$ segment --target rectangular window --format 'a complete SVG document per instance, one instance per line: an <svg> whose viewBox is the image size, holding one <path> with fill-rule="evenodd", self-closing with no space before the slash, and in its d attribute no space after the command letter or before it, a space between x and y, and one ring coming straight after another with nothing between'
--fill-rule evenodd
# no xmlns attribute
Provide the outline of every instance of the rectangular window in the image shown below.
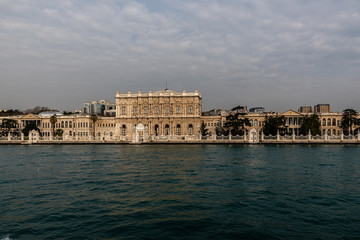
<svg viewBox="0 0 360 240"><path fill-rule="evenodd" d="M144 106L144 114L148 114L148 107L146 106Z"/></svg>
<svg viewBox="0 0 360 240"><path fill-rule="evenodd" d="M179 114L181 113L181 110L180 105L177 105L176 108L176 113Z"/></svg>
<svg viewBox="0 0 360 240"><path fill-rule="evenodd" d="M191 105L189 106L188 107L188 113L191 114L193 113L193 106Z"/></svg>
<svg viewBox="0 0 360 240"><path fill-rule="evenodd" d="M133 109L133 114L136 115L137 113L137 106L134 106Z"/></svg>
<svg viewBox="0 0 360 240"><path fill-rule="evenodd" d="M165 113L168 114L169 114L169 106L165 106Z"/></svg>
<svg viewBox="0 0 360 240"><path fill-rule="evenodd" d="M160 107L156 106L154 108L154 113L157 114L159 113L159 108Z"/></svg>
<svg viewBox="0 0 360 240"><path fill-rule="evenodd" d="M121 111L122 115L126 115L126 106L122 106L122 113Z"/></svg>

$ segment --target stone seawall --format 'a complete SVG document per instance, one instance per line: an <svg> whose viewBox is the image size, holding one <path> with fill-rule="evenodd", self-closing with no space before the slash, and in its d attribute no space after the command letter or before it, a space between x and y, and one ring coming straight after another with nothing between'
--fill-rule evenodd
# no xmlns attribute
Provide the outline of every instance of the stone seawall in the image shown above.
<svg viewBox="0 0 360 240"><path fill-rule="evenodd" d="M360 144L360 140L354 139L349 140L305 140L285 141L267 140L255 142L251 142L242 140L204 140L182 141L154 141L142 142L120 141L68 141L64 140L60 141L38 141L34 142L24 141L0 141L0 145L38 145L42 144L46 145L69 144L67 145L96 144Z"/></svg>

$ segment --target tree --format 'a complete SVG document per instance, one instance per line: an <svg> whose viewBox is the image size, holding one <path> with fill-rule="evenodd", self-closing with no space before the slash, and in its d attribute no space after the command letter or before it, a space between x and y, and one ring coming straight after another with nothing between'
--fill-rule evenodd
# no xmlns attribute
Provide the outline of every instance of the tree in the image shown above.
<svg viewBox="0 0 360 240"><path fill-rule="evenodd" d="M63 136L63 132L65 132L61 129L56 129L54 136L57 136L62 137Z"/></svg>
<svg viewBox="0 0 360 240"><path fill-rule="evenodd" d="M36 122L37 121L27 121L25 128L22 130L25 136L28 136L29 132L33 130L35 130L39 132L40 134L40 129L37 127Z"/></svg>
<svg viewBox="0 0 360 240"><path fill-rule="evenodd" d="M247 114L245 113L236 113L234 114L228 114L230 115L226 117L225 128L229 131L231 131L232 135L242 135L244 134L245 126L250 126L250 122L248 118L244 116Z"/></svg>
<svg viewBox="0 0 360 240"><path fill-rule="evenodd" d="M321 135L321 131L320 126L321 128L321 123L318 115L314 114L310 115L312 116L306 116L302 119L302 123L300 129L299 128L299 133L303 135L308 135L310 129L311 134L314 135Z"/></svg>
<svg viewBox="0 0 360 240"><path fill-rule="evenodd" d="M246 109L246 107L239 105L231 109L231 111L235 111L236 113L240 113L245 111Z"/></svg>
<svg viewBox="0 0 360 240"><path fill-rule="evenodd" d="M51 111L56 111L58 110L47 108L49 107L43 106L38 106L34 107L35 108L25 110L26 115L27 114L29 113L38 114L42 112Z"/></svg>
<svg viewBox="0 0 360 240"><path fill-rule="evenodd" d="M93 137L95 137L95 123L97 122L98 118L96 114L92 114L90 118L92 120L93 124Z"/></svg>
<svg viewBox="0 0 360 240"><path fill-rule="evenodd" d="M52 115L50 118L50 124L51 122L53 137L55 134L55 124L57 123L57 119L56 115Z"/></svg>
<svg viewBox="0 0 360 240"><path fill-rule="evenodd" d="M353 127L356 125L360 125L359 119L357 119L357 111L353 109L345 109L343 112L341 124L344 134L348 135L349 134L353 135Z"/></svg>
<svg viewBox="0 0 360 240"><path fill-rule="evenodd" d="M15 110L11 109L9 110L4 110L0 111L0 116L10 116L19 115L23 115L23 112L22 112L18 110Z"/></svg>
<svg viewBox="0 0 360 240"><path fill-rule="evenodd" d="M201 127L200 128L200 133L203 137L204 136L208 135L208 129L206 129L205 123L202 123Z"/></svg>
<svg viewBox="0 0 360 240"><path fill-rule="evenodd" d="M3 119L2 122L1 128L3 129L2 133L8 135L10 132L12 128L16 128L17 126L17 121L12 119Z"/></svg>
<svg viewBox="0 0 360 240"><path fill-rule="evenodd" d="M215 132L216 130L216 135L220 136L223 135L227 136L229 133L230 132L222 127L216 127Z"/></svg>
<svg viewBox="0 0 360 240"><path fill-rule="evenodd" d="M280 135L281 134L285 134L286 133L285 118L284 116L277 117L269 116L265 118L265 124L263 129L263 133L266 135L276 135L279 130Z"/></svg>

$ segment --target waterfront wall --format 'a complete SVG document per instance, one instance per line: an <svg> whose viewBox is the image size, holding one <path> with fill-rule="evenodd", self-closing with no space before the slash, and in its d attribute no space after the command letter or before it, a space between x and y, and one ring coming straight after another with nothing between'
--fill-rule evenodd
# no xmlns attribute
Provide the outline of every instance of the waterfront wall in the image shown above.
<svg viewBox="0 0 360 240"><path fill-rule="evenodd" d="M159 143L166 144L178 143L189 144L266 144L289 144L293 143L300 144L349 144L360 144L360 134L354 135L345 135L341 134L340 136L324 135L322 136L318 135L314 136L310 135L305 136L301 135L300 136L294 135L282 135L278 134L274 136L271 135L267 136L262 134L253 136L251 134L242 136L222 135L202 136L198 135L178 136L152 136L136 138L130 138L124 137L120 139L113 138L88 137L41 137L36 132L32 132L29 136L13 137L10 135L6 137L0 137L0 144L144 144L142 143L151 144L155 144Z"/></svg>

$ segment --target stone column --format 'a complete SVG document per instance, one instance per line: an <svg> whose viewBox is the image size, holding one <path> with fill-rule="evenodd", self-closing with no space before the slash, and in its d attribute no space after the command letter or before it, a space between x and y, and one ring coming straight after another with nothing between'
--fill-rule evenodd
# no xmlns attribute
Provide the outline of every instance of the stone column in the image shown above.
<svg viewBox="0 0 360 240"><path fill-rule="evenodd" d="M24 134L25 133L21 132L21 141L24 141Z"/></svg>
<svg viewBox="0 0 360 240"><path fill-rule="evenodd" d="M328 136L327 131L326 129L324 137L324 141L327 142L328 140Z"/></svg>
<svg viewBox="0 0 360 240"><path fill-rule="evenodd" d="M309 128L308 137L308 141L310 141L312 136L311 134L311 130Z"/></svg>
<svg viewBox="0 0 360 240"><path fill-rule="evenodd" d="M233 139L232 138L231 129L229 132L229 140Z"/></svg>
<svg viewBox="0 0 360 240"><path fill-rule="evenodd" d="M345 140L344 139L344 135L342 130L341 132L341 141Z"/></svg>
<svg viewBox="0 0 360 240"><path fill-rule="evenodd" d="M295 132L293 128L292 137L292 141L295 142Z"/></svg>
<svg viewBox="0 0 360 240"><path fill-rule="evenodd" d="M261 129L261 142L265 141L264 140L264 136L263 129Z"/></svg>
<svg viewBox="0 0 360 240"><path fill-rule="evenodd" d="M278 129L277 132L277 141L280 141L280 134Z"/></svg>
<svg viewBox="0 0 360 240"><path fill-rule="evenodd" d="M357 140L360 141L360 131L358 130L357 136Z"/></svg>
<svg viewBox="0 0 360 240"><path fill-rule="evenodd" d="M8 136L8 141L11 141L11 133L9 131Z"/></svg>

